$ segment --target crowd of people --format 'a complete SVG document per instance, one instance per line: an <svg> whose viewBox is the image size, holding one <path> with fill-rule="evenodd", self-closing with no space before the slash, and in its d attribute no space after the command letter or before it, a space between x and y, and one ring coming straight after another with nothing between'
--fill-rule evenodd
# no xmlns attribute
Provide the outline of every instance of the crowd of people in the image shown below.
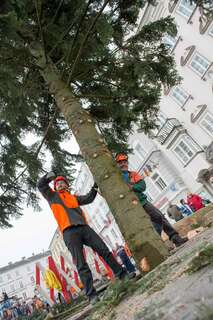
<svg viewBox="0 0 213 320"><path fill-rule="evenodd" d="M186 200L182 199L180 200L180 204L178 205L174 204L170 202L167 211L168 217L176 221L177 222L185 217L190 216L190 215L204 207L210 203L210 200L202 198L200 195L189 192L187 195L187 199Z"/></svg>
<svg viewBox="0 0 213 320"><path fill-rule="evenodd" d="M28 318L34 314L32 313L38 312L49 311L49 305L39 297L35 295L31 300L27 301L22 300L15 296L11 297L8 297L7 293L3 291L2 296L0 300L0 320L20 320Z"/></svg>

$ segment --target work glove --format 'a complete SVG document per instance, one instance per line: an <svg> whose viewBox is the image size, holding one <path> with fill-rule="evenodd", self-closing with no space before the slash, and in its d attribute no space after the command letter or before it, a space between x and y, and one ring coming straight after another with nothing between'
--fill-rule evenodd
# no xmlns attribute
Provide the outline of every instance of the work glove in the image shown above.
<svg viewBox="0 0 213 320"><path fill-rule="evenodd" d="M52 171L51 171L46 174L46 178L50 181L54 180L56 178L56 174Z"/></svg>

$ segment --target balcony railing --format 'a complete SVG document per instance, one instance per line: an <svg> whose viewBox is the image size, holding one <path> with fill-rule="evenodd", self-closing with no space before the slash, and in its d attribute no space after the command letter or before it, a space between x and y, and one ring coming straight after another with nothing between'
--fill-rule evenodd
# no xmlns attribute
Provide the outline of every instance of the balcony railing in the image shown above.
<svg viewBox="0 0 213 320"><path fill-rule="evenodd" d="M158 132L155 137L159 143L164 144L172 137L174 136L175 132L178 133L184 129L182 125L178 119L174 118L167 118L165 122L158 131Z"/></svg>

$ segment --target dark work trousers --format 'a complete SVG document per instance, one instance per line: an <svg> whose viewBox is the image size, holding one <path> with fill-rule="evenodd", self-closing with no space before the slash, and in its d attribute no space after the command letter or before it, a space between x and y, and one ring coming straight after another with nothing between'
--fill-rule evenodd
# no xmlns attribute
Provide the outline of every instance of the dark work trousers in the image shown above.
<svg viewBox="0 0 213 320"><path fill-rule="evenodd" d="M126 253L124 249L120 249L122 250L119 250L117 254L120 258L123 264L129 273L132 273L136 271L136 268L135 267Z"/></svg>
<svg viewBox="0 0 213 320"><path fill-rule="evenodd" d="M83 252L83 245L90 247L98 253L102 257L112 270L116 277L122 277L125 272L123 268L117 262L108 248L103 241L96 232L87 225L79 225L77 226L73 226L68 228L64 230L63 235L64 240L67 247L71 253L74 261L75 261L78 272L81 280L84 286L86 295L90 297L96 294L95 287L94 289L92 274L86 261Z"/></svg>
<svg viewBox="0 0 213 320"><path fill-rule="evenodd" d="M178 234L177 232L172 226L161 212L159 209L154 206L149 202L148 202L143 205L143 207L144 209L149 216L154 227L158 234L161 235L162 229L168 236L170 240L173 236Z"/></svg>

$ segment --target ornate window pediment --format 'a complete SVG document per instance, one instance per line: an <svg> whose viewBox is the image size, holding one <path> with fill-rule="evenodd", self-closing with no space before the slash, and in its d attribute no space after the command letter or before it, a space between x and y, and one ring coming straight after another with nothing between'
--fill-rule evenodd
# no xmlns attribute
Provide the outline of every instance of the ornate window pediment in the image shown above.
<svg viewBox="0 0 213 320"><path fill-rule="evenodd" d="M188 165L194 158L197 154L203 152L203 150L199 145L189 134L186 133L184 134L179 135L178 139L175 139L178 141L173 141L172 148L172 150L179 160L183 163L184 167Z"/></svg>
<svg viewBox="0 0 213 320"><path fill-rule="evenodd" d="M173 12L178 2L178 0L170 0L168 3L168 10L171 14Z"/></svg>
<svg viewBox="0 0 213 320"><path fill-rule="evenodd" d="M207 107L207 105L205 104L201 105L196 106L196 107L193 113L191 113L190 117L191 123L195 123L200 117L206 109Z"/></svg>
<svg viewBox="0 0 213 320"><path fill-rule="evenodd" d="M204 34L206 32L213 20L213 17L208 17L205 15L204 14L203 10L204 9L200 8L199 9L201 15L199 21L200 22L199 25L199 30L200 34Z"/></svg>
<svg viewBox="0 0 213 320"><path fill-rule="evenodd" d="M183 56L181 56L180 60L180 64L181 66L185 66L186 64L187 63L194 52L196 47L194 46L196 45L191 45L193 46L190 46L186 48L185 49L185 55Z"/></svg>
<svg viewBox="0 0 213 320"><path fill-rule="evenodd" d="M183 127L179 120L175 118L167 118L163 125L161 126L156 135L156 139L157 139L159 143L164 144L172 138L174 138L172 137L178 133L178 132L183 130Z"/></svg>
<svg viewBox="0 0 213 320"><path fill-rule="evenodd" d="M205 154L206 152L206 159L208 162L213 164L213 142L211 142L211 143L207 148Z"/></svg>

